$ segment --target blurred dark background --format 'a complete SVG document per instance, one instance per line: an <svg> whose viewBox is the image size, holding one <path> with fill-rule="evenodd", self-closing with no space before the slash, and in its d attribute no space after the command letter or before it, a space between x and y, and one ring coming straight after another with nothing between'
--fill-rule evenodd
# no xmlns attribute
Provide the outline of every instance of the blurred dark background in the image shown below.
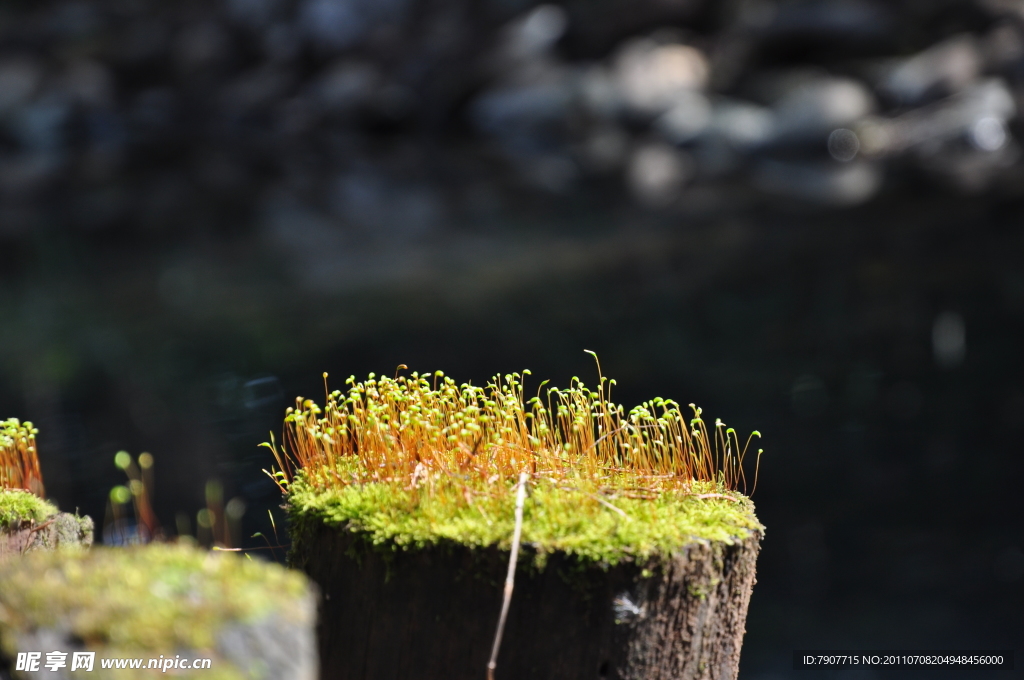
<svg viewBox="0 0 1024 680"><path fill-rule="evenodd" d="M1024 430L1024 158L1024 4L1018 0L571 0L541 7L527 0L4 0L0 6L0 416L35 420L49 496L105 522L110 488L125 479L112 462L117 450L155 455L156 511L167 532L194 531L208 481L217 480L242 523L236 534L270 533L268 509L282 519L264 442L295 395L321 396L323 370L338 388L349 374L391 373L399 363L480 383L495 373L530 368L536 380L596 377L587 349L596 350L626 405L658 395L698 404L742 431L761 430L765 452L755 501L767 529L740 671L749 680L914 678L914 673L792 671L792 650L800 648L1008 648L1023 640L1022 434ZM960 678L1015 678L1020 672L958 671L938 674Z"/></svg>

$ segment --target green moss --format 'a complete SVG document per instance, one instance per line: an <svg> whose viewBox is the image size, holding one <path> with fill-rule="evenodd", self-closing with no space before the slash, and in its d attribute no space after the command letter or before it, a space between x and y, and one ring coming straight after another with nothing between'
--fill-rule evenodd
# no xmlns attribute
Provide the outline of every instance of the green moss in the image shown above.
<svg viewBox="0 0 1024 680"><path fill-rule="evenodd" d="M670 555L692 542L704 540L732 543L763 529L754 514L752 501L735 491L723 492L711 485L696 485L690 492L666 491L651 497L631 497L625 492L599 496L541 481L531 484L531 494L524 507L522 543L531 548L540 563L552 552L563 552L591 562L614 564L624 560L643 560ZM514 526L514 493L472 496L465 502L452 502L449 494L425 493L385 483L353 484L335 489L315 490L299 477L290 485L287 500L294 535L299 543L315 523L361 532L373 545L414 548L451 541L472 547L496 546L508 550ZM713 497L700 498L709 491Z"/></svg>
<svg viewBox="0 0 1024 680"><path fill-rule="evenodd" d="M17 635L40 629L67 630L90 650L103 650L107 656L153 656L190 650L214 658L214 674L204 670L203 677L243 677L226 662L218 663L215 652L218 634L229 624L258 622L272 615L303 624L302 617L310 615L295 603L308 596L308 587L303 576L279 566L226 553L208 552L180 544L156 544L122 549L96 549L86 552L36 552L0 567L0 632L6 653L15 652Z"/></svg>
<svg viewBox="0 0 1024 680"><path fill-rule="evenodd" d="M23 522L42 522L58 512L57 508L52 504L27 491L15 489L0 491L0 529L5 529L16 526Z"/></svg>

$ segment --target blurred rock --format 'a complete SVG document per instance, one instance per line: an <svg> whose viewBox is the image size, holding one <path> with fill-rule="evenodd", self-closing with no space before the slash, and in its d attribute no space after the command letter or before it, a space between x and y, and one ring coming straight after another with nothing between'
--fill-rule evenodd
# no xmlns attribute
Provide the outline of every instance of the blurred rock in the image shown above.
<svg viewBox="0 0 1024 680"><path fill-rule="evenodd" d="M71 113L69 102L57 92L52 92L19 109L12 119L11 129L22 148L30 153L48 154L54 156L61 156L65 150L67 127Z"/></svg>
<svg viewBox="0 0 1024 680"><path fill-rule="evenodd" d="M531 10L524 16L515 20L504 28L499 53L503 67L508 67L523 62L545 57L564 33L567 25L567 17L564 9L555 5L542 5Z"/></svg>
<svg viewBox="0 0 1024 680"><path fill-rule="evenodd" d="M981 72L982 58L975 36L962 34L944 41L898 64L883 81L880 86L882 91L903 106L917 104L930 99L935 99L955 93L972 83Z"/></svg>
<svg viewBox="0 0 1024 680"><path fill-rule="evenodd" d="M775 137L777 125L775 113L770 109L748 102L733 100L719 100L715 104L705 131L706 134L719 136L731 146L740 150L749 150L765 144Z"/></svg>
<svg viewBox="0 0 1024 680"><path fill-rule="evenodd" d="M568 74L552 72L531 83L509 84L486 92L474 102L471 113L473 120L480 131L497 138L511 156L542 152L565 143L566 121L569 106L573 100L572 81Z"/></svg>
<svg viewBox="0 0 1024 680"><path fill-rule="evenodd" d="M652 116L665 113L675 105L680 99L705 86L708 76L708 64L704 55L694 47L677 43L660 43L652 38L639 38L626 42L613 57L613 77L621 101L629 111Z"/></svg>
<svg viewBox="0 0 1024 680"><path fill-rule="evenodd" d="M1016 115L1016 103L1005 82L994 78L973 84L956 95L930 105L907 112L891 120L866 121L862 139L870 140L867 145L873 153L894 153L921 146L935 147L953 139L970 137L981 149L993 151L1001 148L1006 139L1005 122Z"/></svg>
<svg viewBox="0 0 1024 680"><path fill-rule="evenodd" d="M632 153L627 170L627 176L630 189L641 203L649 207L660 207L670 204L678 195L681 189L693 174L692 159L687 155L668 145L655 143L640 146Z"/></svg>
<svg viewBox="0 0 1024 680"><path fill-rule="evenodd" d="M351 48L368 37L377 29L383 26L394 26L403 21L409 5L408 0L301 0L298 18L299 28L315 46L326 52Z"/></svg>
<svg viewBox="0 0 1024 680"><path fill-rule="evenodd" d="M299 16L299 25L304 34L315 44L326 50L336 50L350 47L363 37L368 29L368 20L354 3L347 0L303 0Z"/></svg>
<svg viewBox="0 0 1024 680"><path fill-rule="evenodd" d="M578 100L582 80L578 70L568 67L553 54L552 49L565 30L566 18L564 10L553 5L542 5L509 23L502 29L499 43L487 66L493 80L492 86L475 98L470 107L469 115L476 129L497 141L506 154L522 167L524 162L532 167L528 174L544 166L557 167L559 162L549 163L541 158L525 159L529 156L543 156L565 148L570 139L568 132L570 109ZM550 188L564 185L562 181L541 181L540 186ZM552 179L566 173L541 171Z"/></svg>
<svg viewBox="0 0 1024 680"><path fill-rule="evenodd" d="M979 5L988 11L998 16L1015 16L1024 18L1024 7L1016 0L980 0Z"/></svg>
<svg viewBox="0 0 1024 680"><path fill-rule="evenodd" d="M667 139L676 143L683 143L695 138L707 129L711 123L712 115L712 107L708 98L698 91L686 90L677 93L670 108L654 122L656 127Z"/></svg>
<svg viewBox="0 0 1024 680"><path fill-rule="evenodd" d="M620 98L612 75L607 68L599 64L591 64L583 73L580 80L580 102L590 114L597 118L612 118L617 114L621 105Z"/></svg>
<svg viewBox="0 0 1024 680"><path fill-rule="evenodd" d="M833 129L849 127L875 110L874 98L865 85L850 79L833 77L820 77L797 85L783 95L774 105L775 132L778 137L802 137L828 135Z"/></svg>
<svg viewBox="0 0 1024 680"><path fill-rule="evenodd" d="M825 205L864 201L882 180L902 182L903 172L883 173L886 168L912 167L928 181L978 191L1008 191L1019 168L1016 100L1024 100L1024 40L1017 6L1004 0L958 0L951 4L834 0L806 3L740 2L701 13L698 0L601 0L600 11L573 0L559 5L499 0L471 7L462 0L231 0L195 7L160 1L112 10L87 2L11 7L0 37L13 47L0 57L0 185L5 193L24 192L19 209L54 210L57 186L74 193L67 205L108 205L94 197L137 194L147 176L181 176L197 156L234 159L224 181L214 181L208 165L198 182L211 194L178 193L196 215L283 181L320 210L338 211L337 187L327 178L348 176L354 167L389 167L389 149L415 145L419 158L442 158L453 167L472 166L498 195L528 186L547 194L586 193L613 175L645 206L663 205L684 184L740 196L756 188ZM431 183L437 168L426 163L384 182L398 192ZM808 168L820 167L825 175L798 191ZM130 215L120 207L101 214Z"/></svg>

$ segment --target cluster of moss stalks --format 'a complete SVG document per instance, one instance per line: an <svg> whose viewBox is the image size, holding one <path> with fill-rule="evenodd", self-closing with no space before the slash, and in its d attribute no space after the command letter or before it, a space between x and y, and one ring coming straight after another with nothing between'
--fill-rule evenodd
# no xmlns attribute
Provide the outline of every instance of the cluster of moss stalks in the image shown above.
<svg viewBox="0 0 1024 680"><path fill-rule="evenodd" d="M593 390L574 377L569 389L548 388L544 382L528 397L523 373L495 377L486 386L459 385L441 373L348 380L347 392L327 392L324 406L300 397L286 415L282 446L269 442L279 466L270 473L285 494L294 537L299 538L319 525L345 528L380 546L417 547L449 542L478 547L508 547L513 532L515 488L520 473L527 473L530 496L524 512L522 539L540 562L555 551L603 564L669 555L695 540L734 542L762 530L749 499L738 489L746 484L748 466L743 465L750 438L741 443L735 431L719 421L709 428L691 403L692 417L685 418L677 402L657 398L628 411L609 399L614 381L601 377Z"/></svg>
<svg viewBox="0 0 1024 680"><path fill-rule="evenodd" d="M15 418L0 421L0 489L22 489L30 491L41 497L45 495L36 447L35 435L39 432L30 421L22 422Z"/></svg>

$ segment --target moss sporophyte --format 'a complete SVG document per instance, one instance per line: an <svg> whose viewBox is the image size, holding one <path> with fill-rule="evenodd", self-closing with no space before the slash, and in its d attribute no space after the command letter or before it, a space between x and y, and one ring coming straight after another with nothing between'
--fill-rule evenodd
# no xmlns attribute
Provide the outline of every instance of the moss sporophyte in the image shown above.
<svg viewBox="0 0 1024 680"><path fill-rule="evenodd" d="M657 398L629 410L611 401L613 381L599 375L594 389L574 377L566 390L540 384L531 397L523 384L530 371L496 376L483 387L457 383L441 372L346 380L347 391L327 391L324 406L300 397L286 413L282 444L267 442L278 463L269 473L285 495L294 532L322 524L357 532L378 546L421 547L450 541L473 547L510 548L517 479L526 472L530 494L522 526L522 540L542 564L545 556L557 551L603 564L671 555L694 541L736 542L762 530L745 491L749 472L755 488L758 459L743 465L754 432L744 442L719 420L707 427L699 408L691 404L689 419L675 401Z"/></svg>
<svg viewBox="0 0 1024 680"><path fill-rule="evenodd" d="M43 499L44 490L36 448L35 436L38 432L31 422L11 418L0 422L0 530L17 529L24 523L41 523L58 512L57 508Z"/></svg>
<svg viewBox="0 0 1024 680"><path fill-rule="evenodd" d="M0 422L0 489L22 489L30 491L40 497L45 497L37 453L35 436L38 432L30 421L21 422L14 417Z"/></svg>

